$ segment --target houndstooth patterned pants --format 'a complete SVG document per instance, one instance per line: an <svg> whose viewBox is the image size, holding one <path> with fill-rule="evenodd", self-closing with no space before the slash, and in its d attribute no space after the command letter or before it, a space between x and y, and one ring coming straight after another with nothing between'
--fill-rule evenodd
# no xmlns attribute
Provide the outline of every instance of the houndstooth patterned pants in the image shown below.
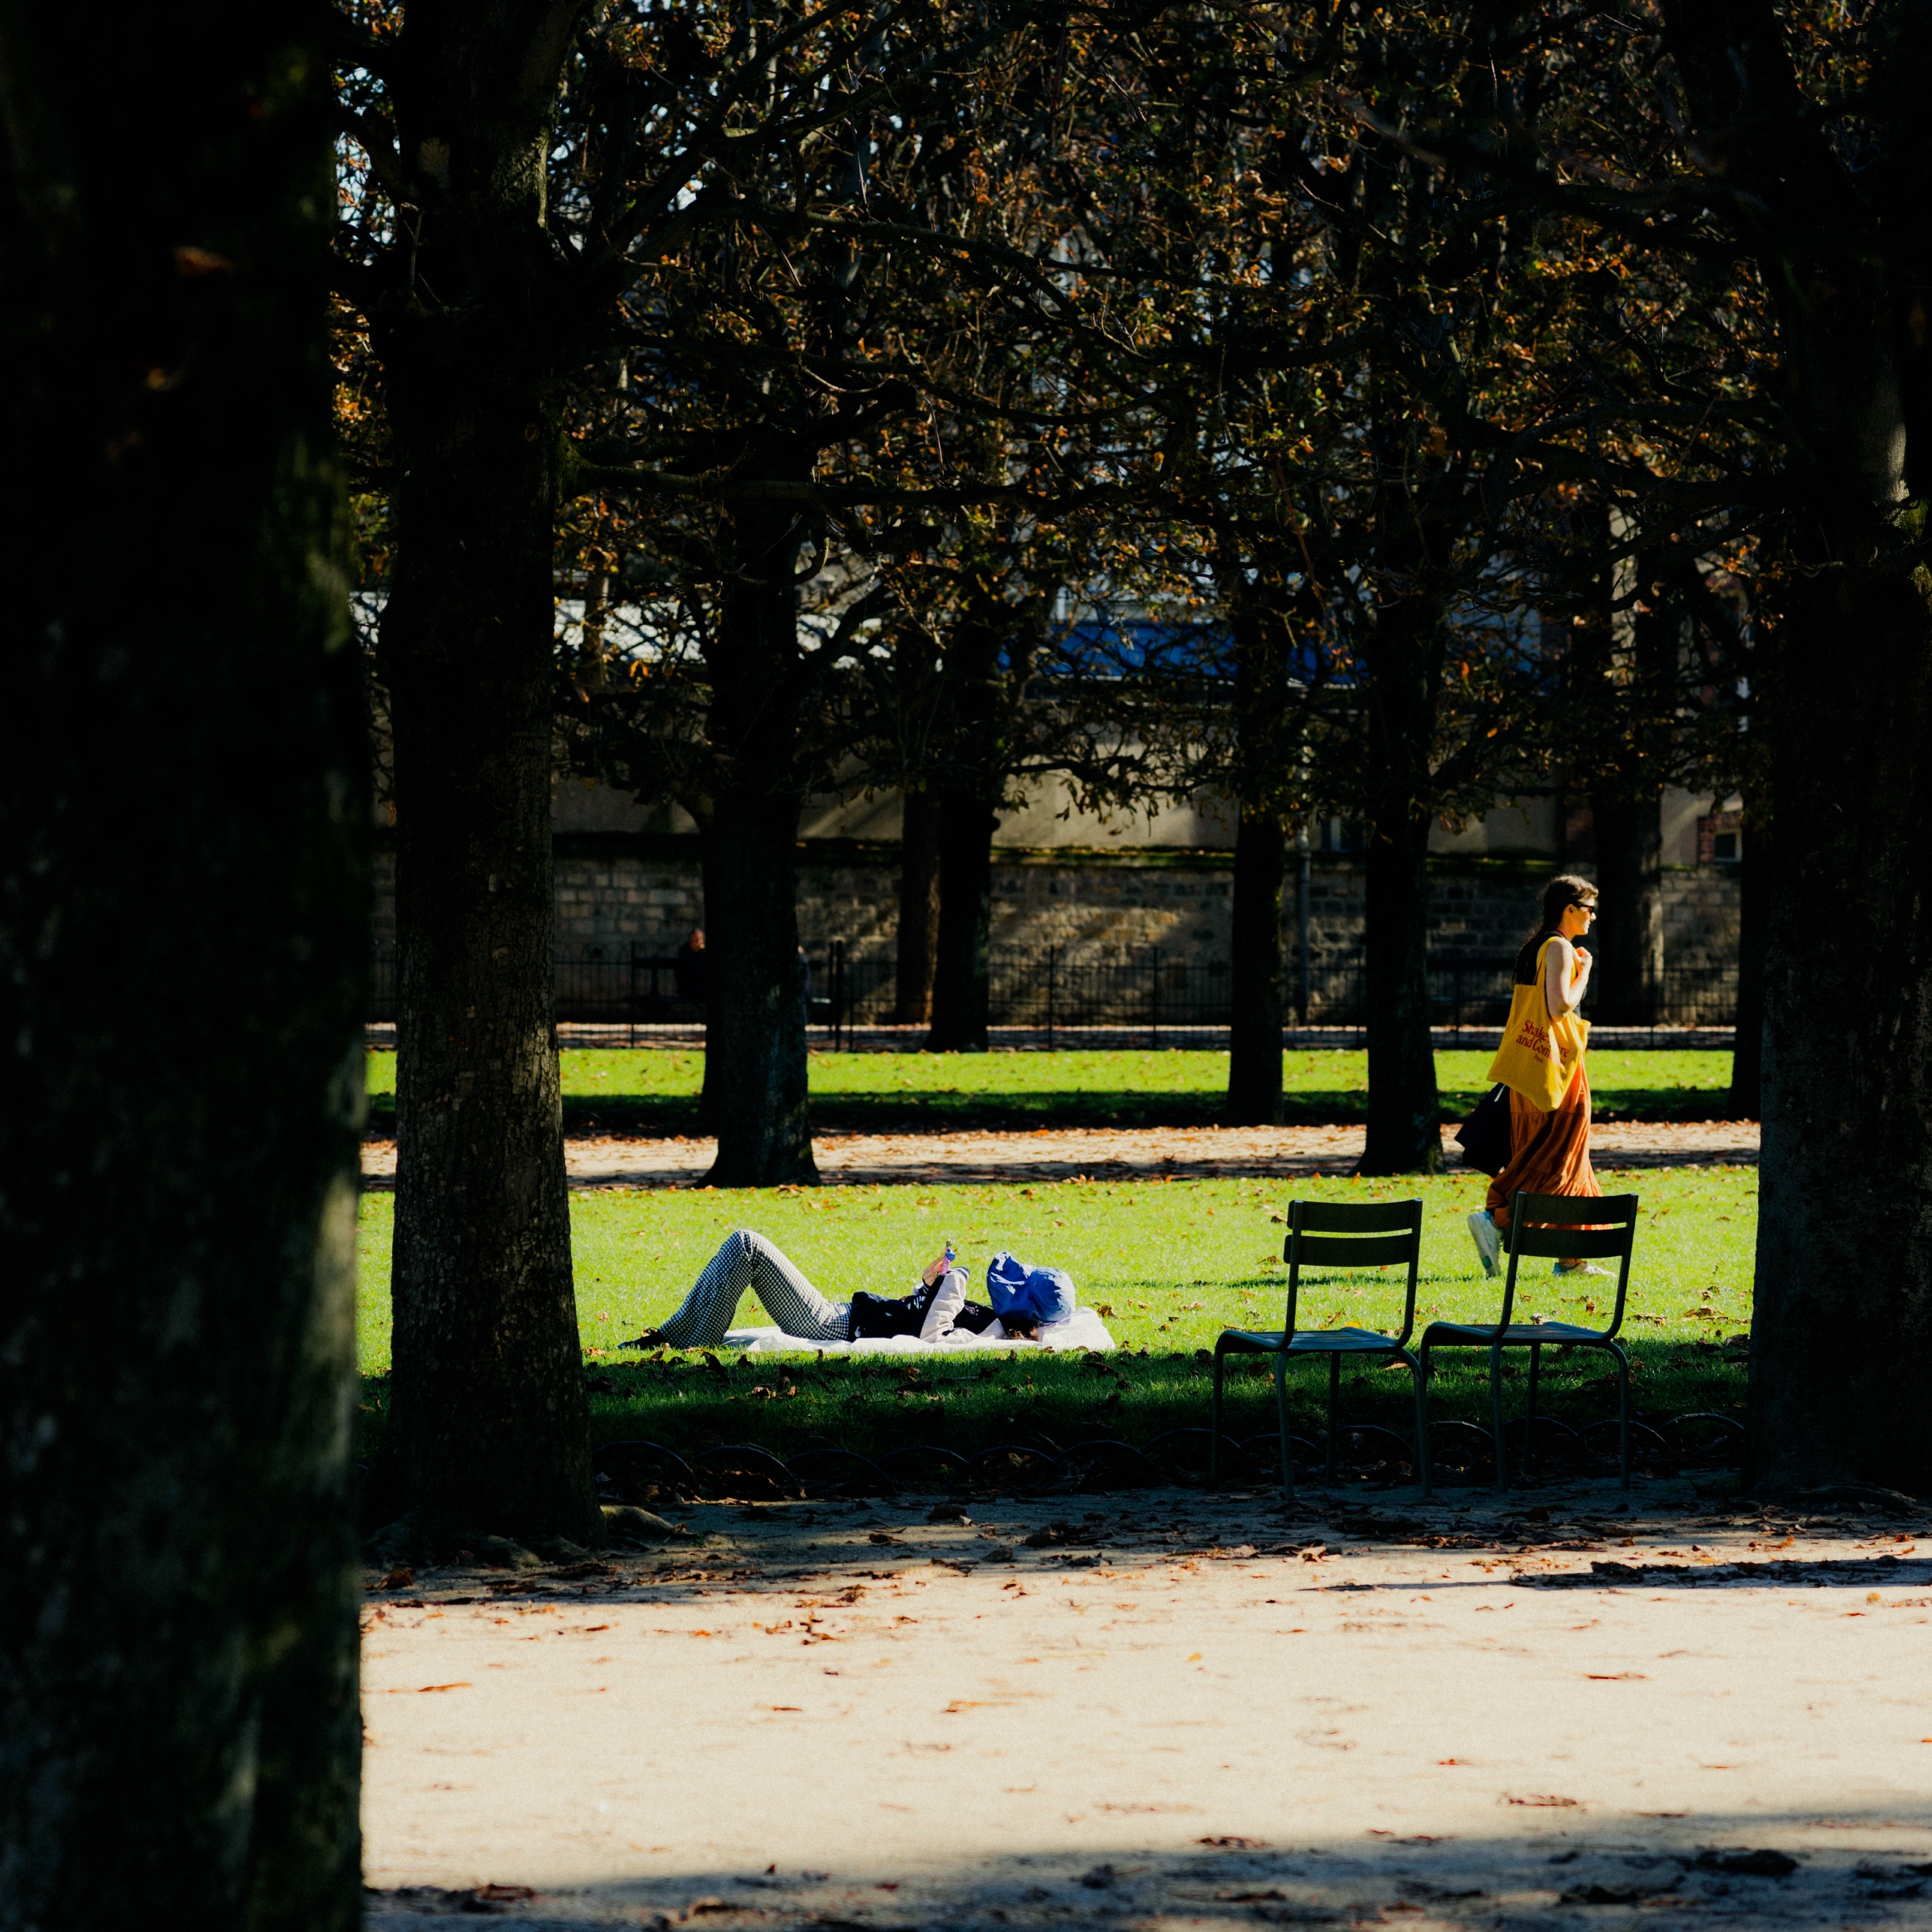
<svg viewBox="0 0 1932 1932"><path fill-rule="evenodd" d="M819 1293L774 1243L752 1230L740 1229L728 1236L678 1310L659 1325L668 1343L682 1348L715 1346L722 1342L748 1288L785 1334L810 1342L844 1343L848 1338L850 1304L831 1303Z"/></svg>

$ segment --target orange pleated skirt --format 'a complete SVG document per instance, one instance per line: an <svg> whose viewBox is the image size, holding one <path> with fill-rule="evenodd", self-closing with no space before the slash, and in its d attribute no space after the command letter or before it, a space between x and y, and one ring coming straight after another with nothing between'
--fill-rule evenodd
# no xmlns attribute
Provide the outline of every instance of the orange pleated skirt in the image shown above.
<svg viewBox="0 0 1932 1932"><path fill-rule="evenodd" d="M1592 1170L1589 1151L1591 1098L1586 1069L1581 1062L1560 1105L1547 1113L1512 1088L1510 1091L1511 1153L1507 1163L1490 1183L1485 1204L1499 1229L1509 1226L1509 1200L1517 1193L1601 1197L1602 1191Z"/></svg>

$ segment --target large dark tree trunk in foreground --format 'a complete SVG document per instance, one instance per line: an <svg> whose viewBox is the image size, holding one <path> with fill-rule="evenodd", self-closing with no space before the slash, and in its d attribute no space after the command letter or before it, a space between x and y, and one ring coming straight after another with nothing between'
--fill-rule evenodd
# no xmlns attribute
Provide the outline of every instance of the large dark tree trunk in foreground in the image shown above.
<svg viewBox="0 0 1932 1932"><path fill-rule="evenodd" d="M969 780L950 786L940 793L941 914L928 1050L985 1051L989 1043L991 837L997 826L997 789Z"/></svg>
<svg viewBox="0 0 1932 1932"><path fill-rule="evenodd" d="M1365 932L1369 1097L1366 1145L1361 1172L1376 1174L1439 1171L1443 1162L1427 973L1428 895L1427 856L1431 817L1413 812L1371 826L1365 857Z"/></svg>
<svg viewBox="0 0 1932 1932"><path fill-rule="evenodd" d="M1271 1125L1280 1121L1282 1107L1283 951L1281 937L1282 891L1287 846L1279 816L1271 809L1243 807L1238 827L1231 915L1231 1018L1227 1120L1232 1125Z"/></svg>
<svg viewBox="0 0 1932 1932"><path fill-rule="evenodd" d="M1924 443L1932 345L1903 325L1924 272L1907 216L1916 210L1925 161L1924 101L1932 78L1932 39L1922 10L1901 7L1871 16L1870 57L1878 72L1858 174L1797 88L1778 12L1766 0L1717 5L1666 0L1666 37L1687 89L1700 151L1723 156L1723 199L1778 310L1785 419L1792 427L1788 600L1779 631L1771 730L1777 849L1766 987L1761 1204L1751 1356L1751 1459L1757 1486L1774 1492L1850 1478L1928 1492L1932 1486L1932 616L1912 576L1924 513L1902 500L1932 490L1932 454Z"/></svg>
<svg viewBox="0 0 1932 1932"><path fill-rule="evenodd" d="M817 1180L810 1135L807 1037L796 908L797 820L803 801L797 745L800 668L794 567L802 531L789 513L755 511L739 519L735 534L738 569L723 597L716 635L708 650L713 687L708 730L721 776L713 797L707 885L708 1014L706 1091L718 1150L708 1181L717 1186L760 1186Z"/></svg>
<svg viewBox="0 0 1932 1932"><path fill-rule="evenodd" d="M394 1252L394 1384L375 1506L445 1527L590 1537L596 1527L574 1289L554 1018L554 892L550 822L554 517L559 485L545 289L544 170L565 10L499 6L459 19L412 12L404 37L410 82L398 101L405 160L430 196L414 300L376 310L374 339L383 361L395 452L395 559L380 639L394 727L400 956L397 1212Z"/></svg>
<svg viewBox="0 0 1932 1932"><path fill-rule="evenodd" d="M1864 577L1856 561L1850 580L1825 574L1789 623L1783 678L1804 729L1782 728L1774 762L1779 826L1764 998L1761 1177L1751 1368L1753 1460L1759 1481L1777 1487L1855 1477L1925 1494L1932 1484L1932 630L1922 598L1906 579Z"/></svg>
<svg viewBox="0 0 1932 1932"><path fill-rule="evenodd" d="M1731 1117L1754 1120L1761 1117L1766 961L1771 932L1774 852L1769 806L1746 798L1740 878L1739 950L1732 1075L1729 1098Z"/></svg>
<svg viewBox="0 0 1932 1932"><path fill-rule="evenodd" d="M931 1022L940 915L939 814L936 796L930 787L904 792L896 980L896 1021L901 1026Z"/></svg>
<svg viewBox="0 0 1932 1932"><path fill-rule="evenodd" d="M1594 958L1592 1018L1599 1023L1644 1026L1653 1024L1662 988L1664 952L1660 793L1648 792L1634 797L1620 793L1597 796L1592 802L1597 856L1597 879L1602 901L1601 918L1589 943Z"/></svg>
<svg viewBox="0 0 1932 1932"><path fill-rule="evenodd" d="M342 515L331 470L327 296L333 131L311 15L274 3L98 14L59 7L17 12L0 47L12 172L0 224L7 451L21 491L5 524L7 594L0 678L0 1427L7 1444L0 1566L0 1925L82 1932L145 1925L344 1932L360 1922L355 1549L348 1494L354 1377L354 1254L365 949L365 712L346 610Z"/></svg>

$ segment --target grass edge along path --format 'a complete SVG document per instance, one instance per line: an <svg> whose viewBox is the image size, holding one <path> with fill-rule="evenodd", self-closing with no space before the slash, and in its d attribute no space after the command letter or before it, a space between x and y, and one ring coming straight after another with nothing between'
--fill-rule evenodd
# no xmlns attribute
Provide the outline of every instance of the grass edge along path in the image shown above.
<svg viewBox="0 0 1932 1932"><path fill-rule="evenodd" d="M1026 1129L1044 1125L1146 1126L1216 1125L1224 1102L1228 1056L1223 1052L1175 1049L975 1054L812 1054L809 1066L815 1126L822 1131L940 1130L952 1128ZM653 1135L694 1132L704 1055L693 1049L570 1049L560 1056L566 1130ZM1595 1110L1603 1120L1701 1120L1727 1117L1731 1055L1706 1049L1596 1053L1590 1061ZM1291 1125L1359 1122L1367 1117L1366 1053L1351 1048L1284 1052L1284 1120ZM1460 1048L1436 1054L1443 1120L1460 1120L1485 1089L1490 1051ZM373 1125L393 1124L394 1052L371 1052L367 1071Z"/></svg>
<svg viewBox="0 0 1932 1932"><path fill-rule="evenodd" d="M595 1443L643 1436L686 1453L728 1443L755 1442L782 1456L832 1446L875 1455L905 1444L936 1441L964 1454L1001 1442L1065 1443L1101 1434L1140 1444L1169 1428L1206 1426L1209 1371L1201 1358L1224 1326L1275 1327L1283 1314L1282 1219L1291 1199L1425 1200L1425 1232L1417 1319L1492 1319L1501 1289L1479 1274L1464 1219L1482 1198L1482 1177L1039 1183L938 1188L910 1185L757 1190L587 1189L572 1196L578 1292ZM1114 1355L852 1358L663 1351L643 1362L615 1346L669 1313L724 1234L743 1224L777 1239L827 1294L906 1291L916 1264L952 1237L977 1279L996 1245L1066 1267L1122 1345ZM1754 1168L1656 1170L1628 1177L1643 1200L1625 1336L1634 1361L1633 1408L1656 1417L1706 1411L1742 1415L1757 1186ZM360 1434L365 1457L380 1429L386 1400L388 1238L394 1196L370 1194L362 1207L359 1342L365 1374ZM1304 1277L1301 1325L1398 1325L1402 1280L1393 1270ZM1599 1352L1546 1354L1542 1412L1578 1425L1615 1413L1612 1363ZM1410 1395L1403 1372L1344 1370L1342 1415L1409 1433ZM1563 1282L1524 1269L1518 1311L1588 1322L1608 1318L1610 1281ZM1431 1388L1431 1418L1487 1421L1487 1358L1473 1350L1445 1358ZM1261 1363L1246 1363L1230 1382L1229 1432L1239 1437L1273 1430L1272 1386ZM1324 1367L1299 1363L1290 1371L1292 1426L1312 1435L1325 1408ZM1521 1411L1523 1361L1516 1361L1506 1402ZM748 1302L739 1320L762 1319Z"/></svg>

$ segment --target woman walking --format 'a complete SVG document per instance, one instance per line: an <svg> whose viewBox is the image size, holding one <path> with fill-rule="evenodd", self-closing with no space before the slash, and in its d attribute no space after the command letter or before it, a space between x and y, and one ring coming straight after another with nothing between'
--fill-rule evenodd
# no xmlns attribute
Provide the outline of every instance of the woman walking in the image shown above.
<svg viewBox="0 0 1932 1932"><path fill-rule="evenodd" d="M1489 1186L1485 1207L1469 1216L1469 1227L1487 1275L1497 1274L1512 1195L1519 1192L1558 1195L1601 1196L1588 1153L1592 1100L1584 1064L1588 1026L1577 1012L1589 983L1592 955L1580 943L1597 915L1597 887L1578 877L1562 874L1545 887L1540 921L1518 951L1510 1019L1488 1077L1510 1089L1511 1153ZM1558 1274L1598 1272L1579 1259L1557 1262Z"/></svg>

